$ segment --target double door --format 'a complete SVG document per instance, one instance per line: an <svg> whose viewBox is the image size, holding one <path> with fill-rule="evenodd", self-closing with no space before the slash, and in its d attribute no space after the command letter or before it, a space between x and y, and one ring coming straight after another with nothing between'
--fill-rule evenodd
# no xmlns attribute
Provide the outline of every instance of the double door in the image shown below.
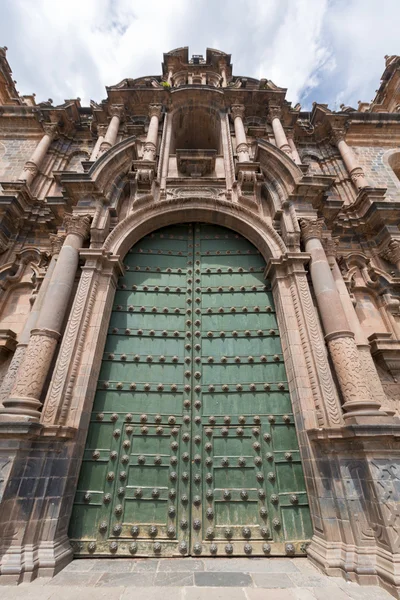
<svg viewBox="0 0 400 600"><path fill-rule="evenodd" d="M70 526L70 536L76 555L162 556L187 555L264 555L301 554L312 532L301 462L270 283L264 279L265 262L259 252L245 239L232 231L212 225L190 224L168 227L144 237L125 257L125 273L118 283Z"/></svg>

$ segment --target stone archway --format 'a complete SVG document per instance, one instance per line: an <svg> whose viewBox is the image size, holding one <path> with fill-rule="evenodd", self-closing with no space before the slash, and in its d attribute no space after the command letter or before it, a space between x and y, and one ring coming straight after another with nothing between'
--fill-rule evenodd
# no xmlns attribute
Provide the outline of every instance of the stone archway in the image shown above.
<svg viewBox="0 0 400 600"><path fill-rule="evenodd" d="M265 555L300 554L311 536L311 525L292 410L270 283L264 278L265 262L259 251L242 236L221 226L189 223L170 226L144 236L124 257L125 274L119 279L108 332L70 528L71 539L76 555L160 556L193 555Z"/></svg>

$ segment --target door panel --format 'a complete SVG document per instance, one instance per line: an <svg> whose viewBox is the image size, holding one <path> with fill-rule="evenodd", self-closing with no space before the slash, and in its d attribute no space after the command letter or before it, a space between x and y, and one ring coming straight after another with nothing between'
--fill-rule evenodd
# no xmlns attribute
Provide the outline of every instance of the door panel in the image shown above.
<svg viewBox="0 0 400 600"><path fill-rule="evenodd" d="M210 555L285 555L285 543L292 543L297 553L312 533L304 481L271 289L264 279L265 262L257 250L241 236L219 227L199 224L168 227L144 238L125 257L126 274L120 279L114 303L70 528L72 544L77 555L110 555L165 556L183 554Z"/></svg>

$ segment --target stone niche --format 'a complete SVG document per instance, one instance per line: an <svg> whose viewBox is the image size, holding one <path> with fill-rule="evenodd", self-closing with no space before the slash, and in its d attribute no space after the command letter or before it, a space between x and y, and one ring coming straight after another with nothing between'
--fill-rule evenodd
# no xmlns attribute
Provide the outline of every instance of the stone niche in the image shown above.
<svg viewBox="0 0 400 600"><path fill-rule="evenodd" d="M192 177L202 177L206 175L211 175L214 171L217 151L212 149L208 150L182 149L177 149L176 154L178 169L179 173L185 175Z"/></svg>

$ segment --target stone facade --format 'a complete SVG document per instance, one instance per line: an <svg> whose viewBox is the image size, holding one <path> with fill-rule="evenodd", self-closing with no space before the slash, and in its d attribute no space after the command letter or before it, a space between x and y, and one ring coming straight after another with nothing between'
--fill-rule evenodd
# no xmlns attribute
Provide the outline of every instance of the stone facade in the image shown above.
<svg viewBox="0 0 400 600"><path fill-rule="evenodd" d="M215 49L189 59L187 47L165 53L161 76L126 80L107 88L107 100L84 108L76 98L58 107L16 93L5 49L0 49L0 370L0 572L2 581L20 582L59 572L72 558L68 527L88 426L117 281L126 252L144 236L161 227L177 223L198 221L225 226L246 237L264 256L272 285L315 534L307 550L308 558L328 574L345 576L366 584L379 583L400 598L400 178L400 57L386 57L386 68L374 102L331 112L326 105L314 104L310 114L287 102L284 90L270 81L233 76L230 56Z"/></svg>

